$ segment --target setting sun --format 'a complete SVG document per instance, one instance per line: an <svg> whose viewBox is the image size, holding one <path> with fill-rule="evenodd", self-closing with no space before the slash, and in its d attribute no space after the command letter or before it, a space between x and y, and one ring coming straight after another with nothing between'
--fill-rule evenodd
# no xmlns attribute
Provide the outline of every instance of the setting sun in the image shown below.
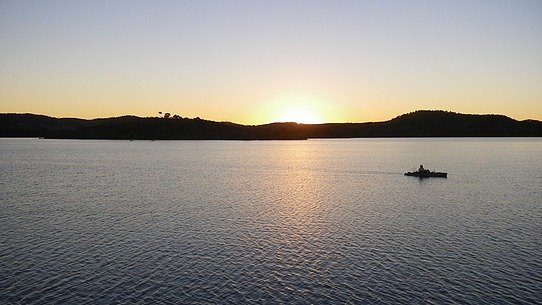
<svg viewBox="0 0 542 305"><path fill-rule="evenodd" d="M281 112L275 121L280 122L293 122L305 124L314 124L323 123L323 119L314 112L304 107L299 106L297 107L293 107L285 109Z"/></svg>
<svg viewBox="0 0 542 305"><path fill-rule="evenodd" d="M319 124L337 121L340 116L335 108L322 97L317 97L305 94L287 94L271 99L260 108L260 116L256 117L259 121L268 122L294 122L304 124Z"/></svg>

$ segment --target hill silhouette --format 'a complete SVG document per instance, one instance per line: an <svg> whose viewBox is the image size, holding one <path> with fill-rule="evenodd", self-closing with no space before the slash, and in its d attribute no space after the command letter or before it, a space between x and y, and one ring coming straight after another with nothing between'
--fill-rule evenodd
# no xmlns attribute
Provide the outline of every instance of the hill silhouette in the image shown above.
<svg viewBox="0 0 542 305"><path fill-rule="evenodd" d="M421 110L399 116L384 122L310 124L284 123L275 123L260 125L244 125L227 122L220 122L205 120L198 118L158 118L154 117L146 118L131 116L87 120L74 118L55 118L43 115L27 114L0 114L0 137L37 137L65 139L117 139L162 140L290 140L316 138L402 137L542 137L542 122L534 120L518 121L503 115L481 115L463 114L444 111L435 111Z"/></svg>

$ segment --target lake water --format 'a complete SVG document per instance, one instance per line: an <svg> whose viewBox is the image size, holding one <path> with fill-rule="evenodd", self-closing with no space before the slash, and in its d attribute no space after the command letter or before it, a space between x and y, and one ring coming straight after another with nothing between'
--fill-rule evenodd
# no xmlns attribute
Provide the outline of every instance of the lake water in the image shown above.
<svg viewBox="0 0 542 305"><path fill-rule="evenodd" d="M342 304L347 303L522 304L542 303L542 139L375 139L280 141L101 141L0 139L0 304L65 303L145 303L198 304L223 303ZM419 166L448 172L448 178L419 179L402 175L406 171L416 170Z"/></svg>

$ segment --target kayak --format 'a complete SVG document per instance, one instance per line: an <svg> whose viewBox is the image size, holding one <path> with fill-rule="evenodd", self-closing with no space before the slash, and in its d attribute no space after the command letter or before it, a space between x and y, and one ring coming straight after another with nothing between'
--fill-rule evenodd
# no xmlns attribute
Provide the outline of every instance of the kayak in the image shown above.
<svg viewBox="0 0 542 305"><path fill-rule="evenodd" d="M447 173L441 172L435 172L427 171L419 172L421 171L418 171L414 172L408 172L403 175L408 176L413 176L422 178L437 177L447 178Z"/></svg>

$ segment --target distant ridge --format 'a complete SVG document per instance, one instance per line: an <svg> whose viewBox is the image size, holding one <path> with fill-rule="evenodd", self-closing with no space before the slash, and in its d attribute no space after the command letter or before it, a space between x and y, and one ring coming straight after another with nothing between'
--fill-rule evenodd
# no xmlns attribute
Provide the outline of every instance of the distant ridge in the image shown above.
<svg viewBox="0 0 542 305"><path fill-rule="evenodd" d="M421 110L405 114L384 122L354 123L303 124L291 123L274 123L254 126L237 124L228 122L218 122L195 118L145 118L130 116L88 120L73 118L57 118L33 114L0 114L0 137L38 137L64 139L128 139L151 140L291 140L315 138L412 137L542 137L542 122L535 120L518 121L503 115L481 115L465 114L436 110Z"/></svg>

